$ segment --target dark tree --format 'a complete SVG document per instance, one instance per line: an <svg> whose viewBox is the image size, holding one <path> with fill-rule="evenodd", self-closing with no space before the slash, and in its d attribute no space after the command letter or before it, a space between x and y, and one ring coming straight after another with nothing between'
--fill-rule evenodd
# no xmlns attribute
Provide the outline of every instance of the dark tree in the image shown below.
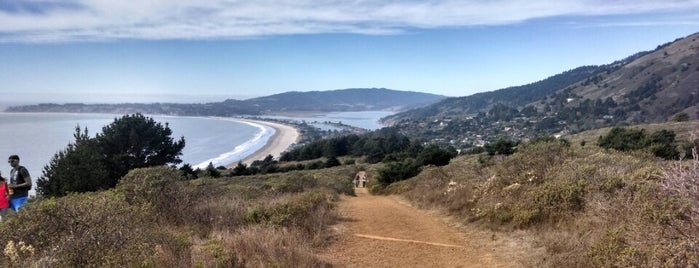
<svg viewBox="0 0 699 268"><path fill-rule="evenodd" d="M132 169L170 164L177 164L181 162L180 156L185 145L185 141L183 136L177 142L171 138L172 132L167 123L163 125L153 119L137 113L132 115L126 115L120 118L115 119L110 125L106 126L102 129L102 133L97 135L96 139L106 159L112 186L116 185L119 179Z"/></svg>
<svg viewBox="0 0 699 268"><path fill-rule="evenodd" d="M332 156L325 162L325 167L331 167L340 166L341 164L339 160L336 157Z"/></svg>
<svg viewBox="0 0 699 268"><path fill-rule="evenodd" d="M378 180L382 184L390 184L395 182L404 180L416 176L421 171L421 167L413 158L408 158L401 162L396 162L388 163L385 167L378 170L379 175Z"/></svg>
<svg viewBox="0 0 699 268"><path fill-rule="evenodd" d="M232 175L237 176L243 175L247 175L248 174L247 165L242 163L243 162L238 162L238 163L233 169L233 171Z"/></svg>
<svg viewBox="0 0 699 268"><path fill-rule="evenodd" d="M71 192L84 192L110 188L112 186L109 179L107 170L104 164L102 154L98 145L94 139L89 138L87 128L82 133L79 126L77 126L74 134L75 142L68 144L67 148L55 154L49 163L43 169L43 173L37 181L37 192L43 196L63 196Z"/></svg>
<svg viewBox="0 0 699 268"><path fill-rule="evenodd" d="M189 179L193 179L197 178L197 174L190 164L186 163L188 164L185 164L181 167L179 169L182 173L184 177Z"/></svg>
<svg viewBox="0 0 699 268"><path fill-rule="evenodd" d="M221 176L221 172L217 169L214 166L212 162L210 162L204 171L204 175L210 177L217 178Z"/></svg>
<svg viewBox="0 0 699 268"><path fill-rule="evenodd" d="M456 150L452 147L450 147L443 149L436 145L430 145L423 150L418 156L418 163L422 165L428 165L443 166L449 164L450 160L456 156L457 154Z"/></svg>
<svg viewBox="0 0 699 268"><path fill-rule="evenodd" d="M629 129L618 127L614 127L616 128L612 128L608 134L604 136L600 136L598 140L598 145L603 148L614 149L621 151L626 151L637 150L645 147L646 140L645 139L645 133L643 130Z"/></svg>
<svg viewBox="0 0 699 268"><path fill-rule="evenodd" d="M517 142L507 139L500 138L499 140L494 143L490 143L485 145L485 148L489 155L510 155L514 153L515 152L515 148L518 144Z"/></svg>
<svg viewBox="0 0 699 268"><path fill-rule="evenodd" d="M644 130L630 129L615 127L605 136L601 136L598 141L600 147L622 151L644 150L648 150L656 156L667 160L679 158L680 153L677 149L677 144L675 140L675 135L674 131L662 130L657 131L650 135L646 135Z"/></svg>
<svg viewBox="0 0 699 268"><path fill-rule="evenodd" d="M651 151L654 155L662 158L667 160L674 159L679 159L680 153L677 149L677 145L675 139L676 134L672 131L666 130L660 130L655 132L648 137L648 143L650 147Z"/></svg>

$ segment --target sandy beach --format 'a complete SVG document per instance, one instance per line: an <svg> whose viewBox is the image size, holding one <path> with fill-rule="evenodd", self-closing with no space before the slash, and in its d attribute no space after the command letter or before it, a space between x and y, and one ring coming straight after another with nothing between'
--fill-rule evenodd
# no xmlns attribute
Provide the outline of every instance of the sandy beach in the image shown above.
<svg viewBox="0 0 699 268"><path fill-rule="evenodd" d="M276 159L290 146L295 143L296 143L299 138L299 134L296 128L286 125L272 122L246 119L236 119L236 121L242 121L254 123L271 127L275 129L275 133L262 148L251 155L242 160L242 164L250 165L253 161L264 159L267 155L271 155ZM232 168L236 166L237 162L227 166L228 168Z"/></svg>

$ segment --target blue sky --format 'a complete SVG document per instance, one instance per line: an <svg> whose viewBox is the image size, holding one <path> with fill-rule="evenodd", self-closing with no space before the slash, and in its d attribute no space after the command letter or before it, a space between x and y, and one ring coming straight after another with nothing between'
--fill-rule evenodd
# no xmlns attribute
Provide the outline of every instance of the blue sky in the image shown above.
<svg viewBox="0 0 699 268"><path fill-rule="evenodd" d="M233 98L240 99L291 91L327 90L360 87L379 87L460 96L533 82L582 65L605 64L699 31L699 1L661 0L619 0L553 1L531 0L464 1L430 0L425 1L245 0L116 1L108 0L2 0L0 4L0 92L3 102L207 102Z"/></svg>

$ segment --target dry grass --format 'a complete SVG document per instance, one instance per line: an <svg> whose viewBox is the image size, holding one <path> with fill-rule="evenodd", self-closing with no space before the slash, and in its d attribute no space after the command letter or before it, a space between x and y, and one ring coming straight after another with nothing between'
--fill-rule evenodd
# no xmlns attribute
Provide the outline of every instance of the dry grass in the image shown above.
<svg viewBox="0 0 699 268"><path fill-rule="evenodd" d="M643 152L628 154L603 150L595 146L580 147L574 143L570 147L555 142L522 146L517 153L507 158L484 161L477 156L463 156L453 160L449 166L428 168L416 177L387 187L390 192L403 194L419 206L441 208L466 221L500 232L515 230L525 230L547 250L548 256L542 265L553 267L608 267L612 266L659 267L691 267L699 265L698 251L699 231L699 165L697 161L661 161Z"/></svg>
<svg viewBox="0 0 699 268"><path fill-rule="evenodd" d="M224 178L203 178L190 181L184 180L178 171L164 167L134 170L127 175L116 189L99 193L77 194L55 199L38 200L24 207L22 211L0 224L0 243L8 250L0 256L0 266L87 267L323 267L327 265L312 254L313 249L324 246L329 242L324 229L338 219L333 210L338 194L353 194L351 179L360 166L343 166L319 171L301 171L270 175Z"/></svg>
<svg viewBox="0 0 699 268"><path fill-rule="evenodd" d="M262 226L248 226L233 233L229 231L216 231L212 233L212 238L195 247L191 262L197 266L210 267L329 267L328 264L316 258L313 254L313 248L303 234L287 228L269 228Z"/></svg>
<svg viewBox="0 0 699 268"><path fill-rule="evenodd" d="M693 133L699 129L699 120L692 120L694 121L678 122L671 122L650 124L636 125L632 127L646 130L646 133L653 133L662 130L669 130L673 131L677 134L676 139L680 141L689 141ZM608 134L612 127L591 130L563 137L569 140L574 144L580 144L580 142L584 140L589 145L595 144L599 136L603 136Z"/></svg>

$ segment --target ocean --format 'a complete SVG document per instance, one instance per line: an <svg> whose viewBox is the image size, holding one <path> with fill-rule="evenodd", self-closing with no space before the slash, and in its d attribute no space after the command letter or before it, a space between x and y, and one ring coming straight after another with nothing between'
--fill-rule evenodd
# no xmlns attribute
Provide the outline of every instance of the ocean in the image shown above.
<svg viewBox="0 0 699 268"><path fill-rule="evenodd" d="M20 156L22 165L27 167L34 181L41 176L43 167L48 164L55 153L66 148L69 143L74 141L73 135L78 124L83 129L87 127L89 136L93 137L104 127L123 115L107 114L27 113L0 113L0 158L15 154ZM167 123L173 132L172 136L175 140L184 135L186 144L181 159L195 168L205 168L209 162L216 166L233 164L252 154L263 147L276 131L272 127L222 118L198 117L183 117L152 115L147 115L163 125ZM322 122L327 121L337 122L369 129L377 129L382 126L377 122L381 117L393 114L390 112L365 111L365 112L333 113L304 117L275 117L282 119L291 119ZM9 175L10 165L0 165L0 171L5 178Z"/></svg>
<svg viewBox="0 0 699 268"><path fill-rule="evenodd" d="M87 127L89 136L93 137L105 126L111 123L122 115L104 114L65 114L43 113L0 113L0 156L6 159L9 155L16 154L20 156L22 165L28 168L31 176L35 180L40 176L44 166L48 164L55 153L66 148L69 142L73 142L75 127L79 125L81 129ZM173 133L171 137L176 140L184 135L185 145L181 158L184 163L189 163L195 168L205 168L211 161L215 166L231 164L243 159L263 147L276 130L272 128L258 124L215 118L189 117L180 117L147 115L163 125L167 123ZM0 170L5 177L9 176L10 165L0 166Z"/></svg>

